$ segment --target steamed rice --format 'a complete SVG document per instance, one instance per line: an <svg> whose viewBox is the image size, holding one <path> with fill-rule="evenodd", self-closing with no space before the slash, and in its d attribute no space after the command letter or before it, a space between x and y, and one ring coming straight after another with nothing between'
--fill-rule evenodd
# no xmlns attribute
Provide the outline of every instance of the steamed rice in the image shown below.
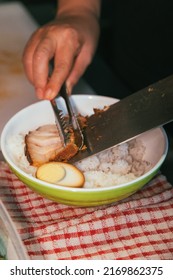
<svg viewBox="0 0 173 280"><path fill-rule="evenodd" d="M85 178L85 185L84 187L88 188L92 188L105 187L127 183L137 178L147 172L151 168L151 164L143 159L145 152L145 147L140 139L135 139L130 141L114 147L106 151L104 151L97 155L87 158L76 164L79 169L83 171Z"/></svg>
<svg viewBox="0 0 173 280"><path fill-rule="evenodd" d="M145 152L145 147L140 139L135 139L130 141L114 147L106 151L101 152L97 155L90 157L79 162L75 165L84 173L85 181L84 188L94 188L107 187L120 184L127 183L137 178L147 172L151 168L151 164L143 159ZM36 168L30 165L25 155L24 150L25 145L24 140L25 135L20 134L11 138L8 143L10 151L17 166L30 175L35 176Z"/></svg>

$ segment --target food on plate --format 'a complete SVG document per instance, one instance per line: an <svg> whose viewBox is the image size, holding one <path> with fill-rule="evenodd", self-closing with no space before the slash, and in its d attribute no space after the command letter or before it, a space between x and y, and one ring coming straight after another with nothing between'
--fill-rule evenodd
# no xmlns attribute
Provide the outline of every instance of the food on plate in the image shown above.
<svg viewBox="0 0 173 280"><path fill-rule="evenodd" d="M39 167L38 168L36 172L36 177L41 180L51 183L69 187L72 187L79 188L83 186L85 179L83 173L76 167L70 164L61 162L51 162L43 164Z"/></svg>
<svg viewBox="0 0 173 280"><path fill-rule="evenodd" d="M66 161L70 159L72 157L78 152L78 148L75 142L73 130L69 131L69 141L65 147L61 141L59 133L55 124L48 124L40 127L35 130L29 132L25 137L25 153L27 158L31 165L38 167L43 164L47 162L54 161Z"/></svg>

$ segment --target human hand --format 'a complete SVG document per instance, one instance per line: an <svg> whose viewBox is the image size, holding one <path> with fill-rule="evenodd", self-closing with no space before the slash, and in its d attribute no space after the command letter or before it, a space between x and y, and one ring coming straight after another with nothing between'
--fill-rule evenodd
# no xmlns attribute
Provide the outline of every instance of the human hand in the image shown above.
<svg viewBox="0 0 173 280"><path fill-rule="evenodd" d="M60 16L52 22L38 29L31 37L24 50L23 59L23 63L26 74L31 83L34 85L38 99L52 99L56 96L64 82L66 82L68 92L71 93L73 87L78 81L85 71L87 67L91 62L96 49L99 35L99 26L97 18L93 14L85 13L86 14L74 15L66 15ZM49 63L52 58L54 62L54 70L49 78Z"/></svg>

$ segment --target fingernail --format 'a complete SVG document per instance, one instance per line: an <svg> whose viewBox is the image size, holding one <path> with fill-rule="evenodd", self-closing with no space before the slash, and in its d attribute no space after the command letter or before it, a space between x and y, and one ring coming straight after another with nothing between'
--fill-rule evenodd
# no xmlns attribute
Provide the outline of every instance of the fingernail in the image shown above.
<svg viewBox="0 0 173 280"><path fill-rule="evenodd" d="M54 95L53 91L49 88L49 89L46 90L45 94L45 98L49 100L53 99Z"/></svg>
<svg viewBox="0 0 173 280"><path fill-rule="evenodd" d="M40 88L36 88L36 94L39 99L43 99L43 90Z"/></svg>

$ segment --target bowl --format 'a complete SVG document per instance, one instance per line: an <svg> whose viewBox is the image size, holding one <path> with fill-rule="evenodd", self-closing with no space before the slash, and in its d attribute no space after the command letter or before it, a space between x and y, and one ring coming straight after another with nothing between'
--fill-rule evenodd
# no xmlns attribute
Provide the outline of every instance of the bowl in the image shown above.
<svg viewBox="0 0 173 280"><path fill-rule="evenodd" d="M13 154L14 148L12 150L9 144L10 139L20 134L25 134L29 131L37 128L42 125L49 123L54 123L54 114L51 107L50 102L45 100L46 101L40 101L29 106L20 111L9 120L3 129L1 137L1 150L6 161L15 175L25 184L34 191L45 197L58 203L82 207L89 207L110 204L128 197L140 189L154 177L160 168L166 157L168 149L168 142L166 134L163 128L156 128L146 132L137 137L143 141L146 148L145 155L145 159L152 163L152 168L143 175L132 181L119 185L100 188L71 188L58 185L54 185L40 180L20 168L18 162ZM117 99L103 96L91 95L73 95L72 98L76 112L80 112L83 115L93 114L93 108L103 108L105 105L108 106L118 101ZM64 102L62 98L60 98L61 109L66 113Z"/></svg>

